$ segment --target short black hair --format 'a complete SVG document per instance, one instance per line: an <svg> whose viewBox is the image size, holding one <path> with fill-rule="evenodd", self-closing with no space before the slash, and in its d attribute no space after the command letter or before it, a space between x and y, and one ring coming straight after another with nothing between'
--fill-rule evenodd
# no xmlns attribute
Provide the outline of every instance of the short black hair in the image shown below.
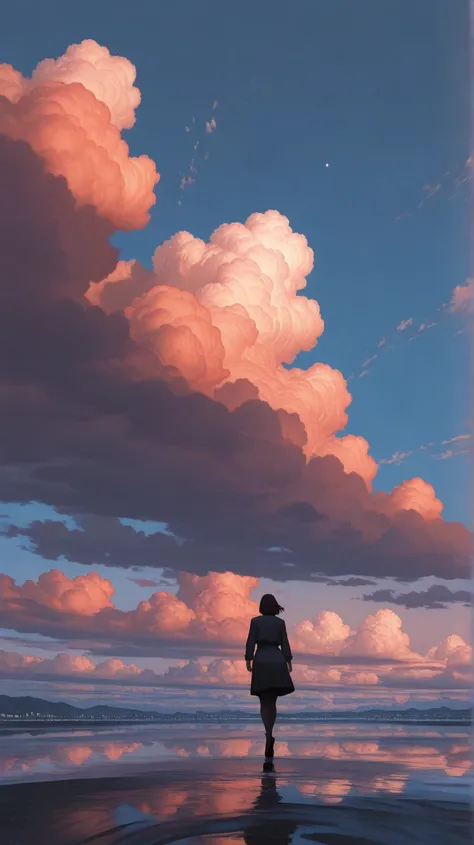
<svg viewBox="0 0 474 845"><path fill-rule="evenodd" d="M259 612L263 615L277 615L284 611L284 607L280 606L275 597L271 594L265 594L261 599L259 607Z"/></svg>

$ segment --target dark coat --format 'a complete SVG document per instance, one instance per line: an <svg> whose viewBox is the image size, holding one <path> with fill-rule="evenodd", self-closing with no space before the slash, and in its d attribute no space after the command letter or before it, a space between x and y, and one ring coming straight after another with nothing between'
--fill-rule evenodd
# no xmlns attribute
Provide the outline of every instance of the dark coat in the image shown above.
<svg viewBox="0 0 474 845"><path fill-rule="evenodd" d="M295 690L287 665L293 659L284 620L277 616L271 615L262 615L252 619L246 645L245 656L246 661L253 661L252 669L251 694L256 695L269 690L279 695L291 694Z"/></svg>

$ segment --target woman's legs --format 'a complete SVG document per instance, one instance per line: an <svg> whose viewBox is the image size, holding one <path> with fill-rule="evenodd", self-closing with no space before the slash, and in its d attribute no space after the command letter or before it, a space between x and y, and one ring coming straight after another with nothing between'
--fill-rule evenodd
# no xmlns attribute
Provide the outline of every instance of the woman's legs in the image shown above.
<svg viewBox="0 0 474 845"><path fill-rule="evenodd" d="M276 705L277 695L273 690L268 690L259 694L260 702L260 710L262 721L264 725L267 738L271 738L277 715L277 710Z"/></svg>

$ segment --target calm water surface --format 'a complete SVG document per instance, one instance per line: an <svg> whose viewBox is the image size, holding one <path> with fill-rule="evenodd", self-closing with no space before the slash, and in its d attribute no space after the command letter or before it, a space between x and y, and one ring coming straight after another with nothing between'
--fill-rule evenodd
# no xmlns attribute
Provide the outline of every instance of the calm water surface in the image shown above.
<svg viewBox="0 0 474 845"><path fill-rule="evenodd" d="M411 843L462 845L472 842L470 805L471 773L470 735L468 727L331 723L279 725L274 766L264 766L262 730L258 724L151 725L24 732L7 731L0 736L0 845L155 845L174 842L183 845L250 845L316 843L323 845L407 845Z"/></svg>

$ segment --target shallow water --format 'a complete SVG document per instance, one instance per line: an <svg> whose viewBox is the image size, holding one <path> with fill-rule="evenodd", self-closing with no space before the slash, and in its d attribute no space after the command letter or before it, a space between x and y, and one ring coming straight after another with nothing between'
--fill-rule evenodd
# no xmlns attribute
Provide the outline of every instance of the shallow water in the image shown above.
<svg viewBox="0 0 474 845"><path fill-rule="evenodd" d="M185 845L250 845L316 843L323 845L400 845L415 843L461 845L472 841L470 810L471 762L468 728L450 726L424 727L419 725L318 723L279 725L274 766L264 769L262 730L257 724L144 725L74 730L44 730L27 733L9 732L0 738L0 816L2 845L82 845L87 842L103 845L157 845L164 842Z"/></svg>

